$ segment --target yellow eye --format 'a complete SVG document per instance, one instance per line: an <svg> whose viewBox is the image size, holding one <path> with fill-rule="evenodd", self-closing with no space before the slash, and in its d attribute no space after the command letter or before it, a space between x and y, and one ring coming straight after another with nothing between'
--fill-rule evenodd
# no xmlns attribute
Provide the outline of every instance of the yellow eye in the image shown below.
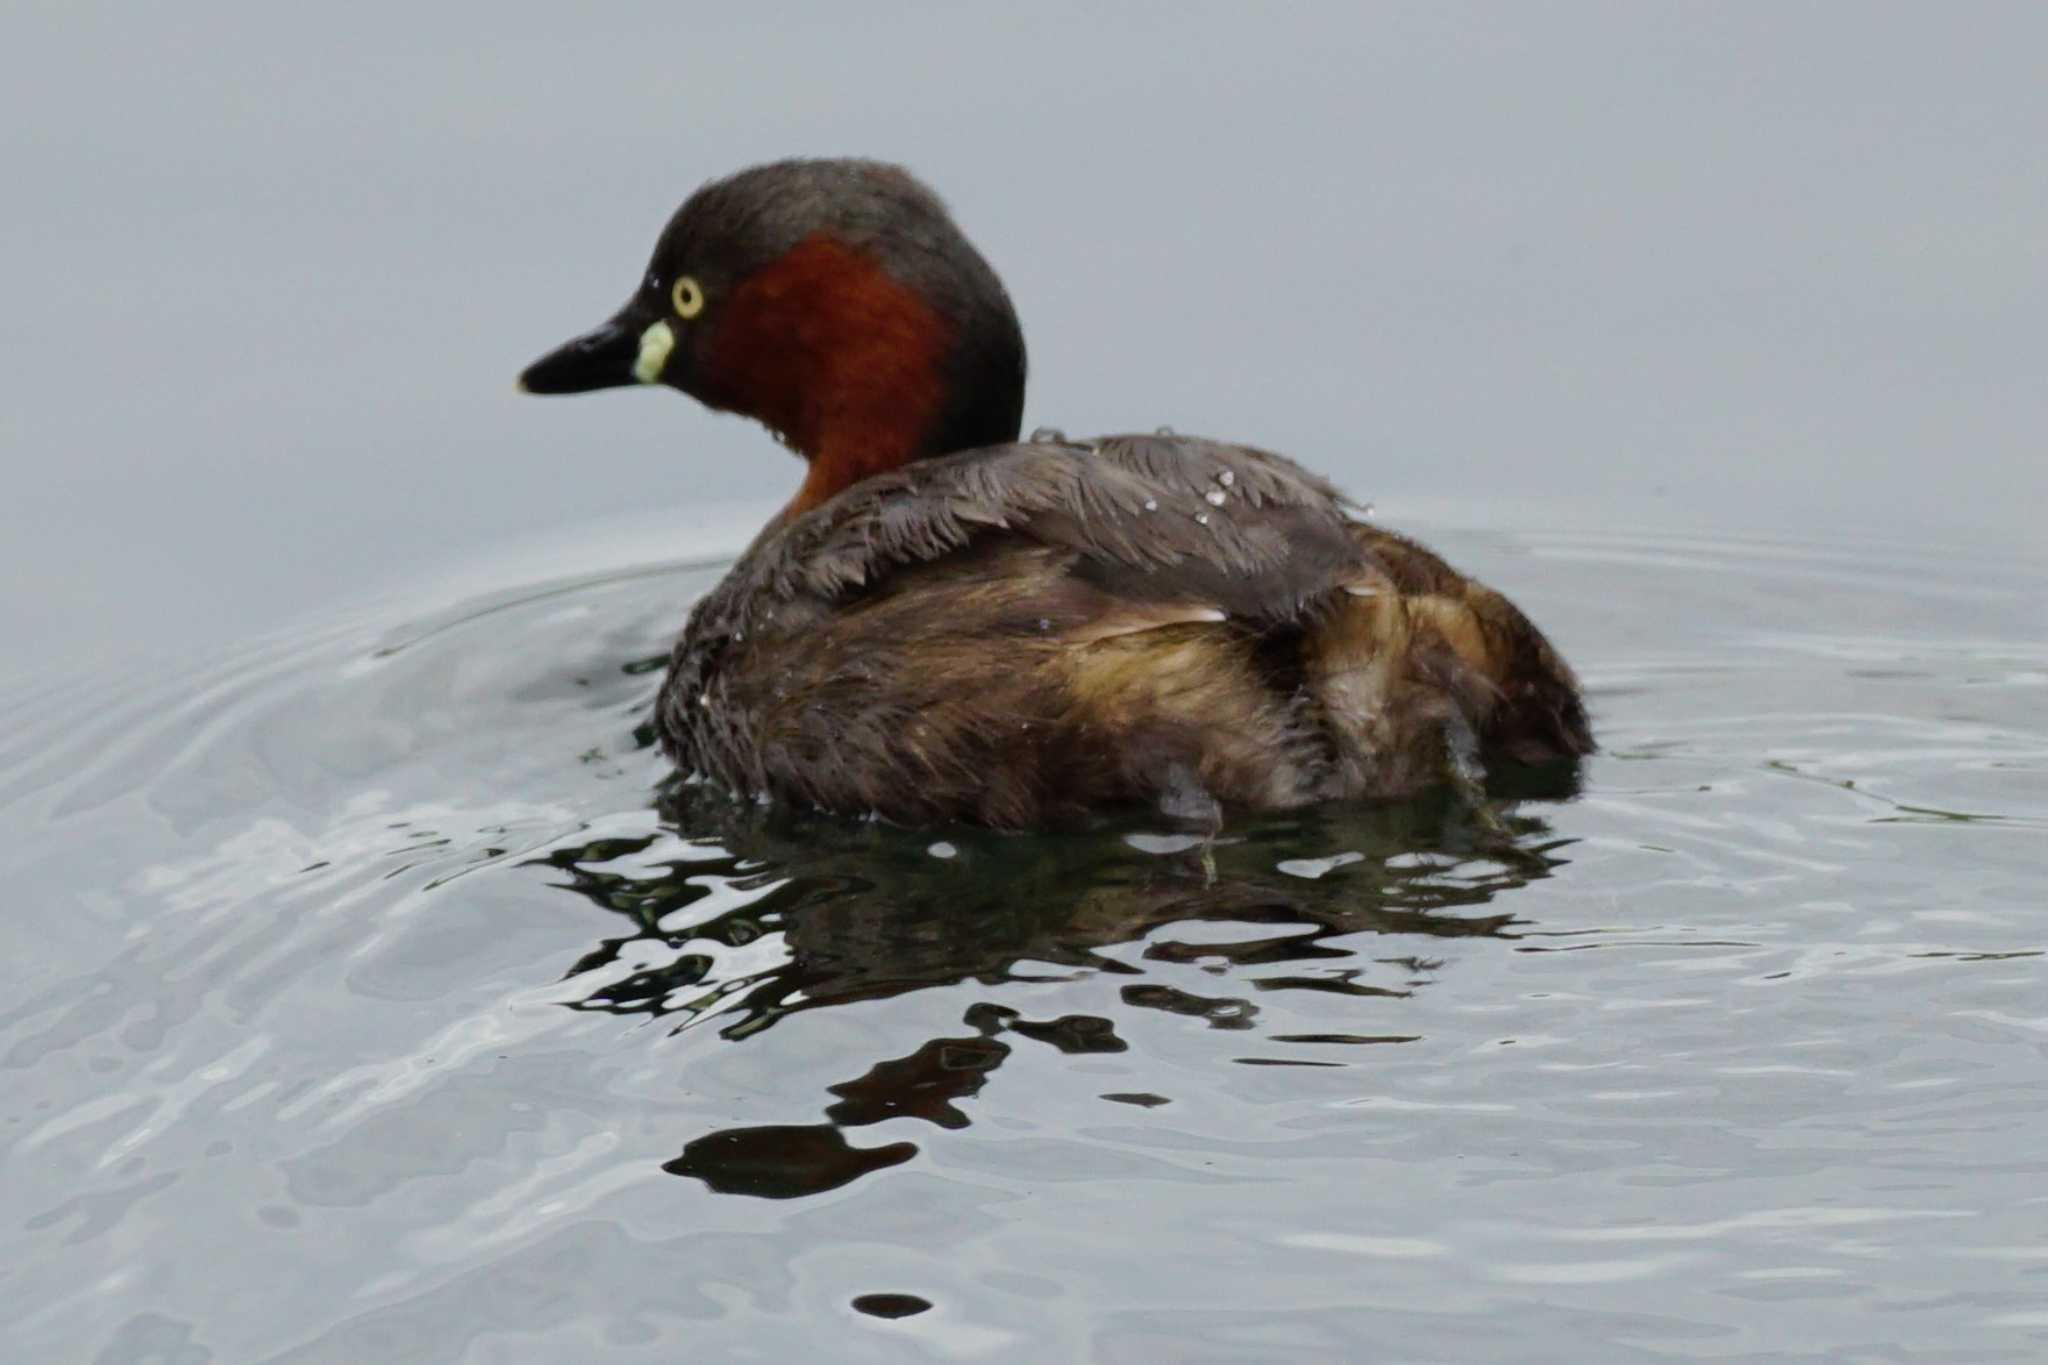
<svg viewBox="0 0 2048 1365"><path fill-rule="evenodd" d="M677 278L671 289L672 302L677 315L685 320L693 318L703 311L706 301L704 289L693 277L685 275Z"/></svg>

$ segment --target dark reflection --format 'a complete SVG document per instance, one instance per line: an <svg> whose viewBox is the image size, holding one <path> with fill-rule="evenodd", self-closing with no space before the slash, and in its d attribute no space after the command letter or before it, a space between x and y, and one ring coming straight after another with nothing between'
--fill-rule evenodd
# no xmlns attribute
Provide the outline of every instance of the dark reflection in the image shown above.
<svg viewBox="0 0 2048 1365"><path fill-rule="evenodd" d="M1336 1033L1309 1033L1305 1034L1278 1034L1270 1035L1272 1041L1288 1043L1317 1044L1366 1045L1392 1043L1404 1043L1418 1041L1421 1035L1363 1035Z"/></svg>
<svg viewBox="0 0 2048 1365"><path fill-rule="evenodd" d="M994 985L1109 975L1128 978L1116 997L1125 1008L1185 1016L1240 1035L1259 1028L1257 996L1286 990L1328 995L1333 1024L1354 1024L1360 1002L1400 1000L1429 984L1441 961L1421 952L1371 954L1369 935L1512 936L1516 919L1492 902L1562 862L1543 822L1499 804L1478 814L1449 794L1397 806L1319 810L1247 823L1206 849L1177 838L1127 830L1031 837L951 830L942 837L785 809L753 807L683 784L663 797L663 832L561 847L542 858L564 887L619 917L623 932L604 939L570 969L579 1009L670 1018L677 1030L709 1024L725 1039L749 1039L791 1014L970 981ZM956 1130L970 1125L972 1104L1021 1039L1076 1056L1127 1051L1112 1019L1082 1013L1037 1020L985 1001L966 1010L960 1035L931 1038L830 1087L822 1123L737 1129L695 1137L666 1168L719 1191L785 1199L830 1189L914 1156L913 1142L855 1148L845 1131L899 1118ZM1282 1034L1269 1041L1301 1045L1401 1043L1417 1035L1384 1030ZM1238 990L1199 993L1145 976L1148 963L1229 978ZM1341 1064L1309 1058L1245 1058L1250 1065ZM1168 1098L1135 1091L1105 1097L1141 1106Z"/></svg>
<svg viewBox="0 0 2048 1365"><path fill-rule="evenodd" d="M917 1118L946 1129L966 1128L969 1117L952 1102L973 1096L1011 1051L1008 1045L989 1038L947 1038L931 1040L907 1057L878 1063L862 1077L827 1087L831 1093L843 1097L825 1111L828 1118L843 1126L871 1124L895 1117Z"/></svg>
<svg viewBox="0 0 2048 1365"><path fill-rule="evenodd" d="M914 1295L898 1293L876 1293L859 1296L851 1301L851 1306L857 1311L870 1316L887 1319L897 1319L925 1312L933 1306L929 1301Z"/></svg>
<svg viewBox="0 0 2048 1365"><path fill-rule="evenodd" d="M870 1149L852 1148L839 1128L829 1124L746 1127L715 1132L691 1141L679 1156L662 1167L670 1173L702 1179L713 1191L770 1198L791 1198L830 1190L867 1174L909 1160L919 1150L908 1141Z"/></svg>
<svg viewBox="0 0 2048 1365"><path fill-rule="evenodd" d="M1250 1029L1257 1012L1257 1006L1241 998L1211 998L1199 996L1162 983L1125 986L1119 996L1128 1005L1162 1010L1174 1014L1203 1018L1214 1028Z"/></svg>
<svg viewBox="0 0 2048 1365"><path fill-rule="evenodd" d="M943 1129L965 1129L970 1118L953 1102L975 1096L1013 1049L994 1035L1007 1030L1068 1052L1121 1052L1127 1045L1115 1036L1110 1021L1092 1016L1067 1016L1043 1022L1024 1019L1017 1011L983 1002L968 1008L963 1022L978 1031L972 1036L932 1039L905 1057L879 1062L861 1077L827 1087L839 1100L826 1109L827 1124L729 1129L692 1141L677 1159L664 1165L669 1172L701 1179L715 1191L785 1199L829 1190L865 1174L907 1160L918 1148L907 1141L867 1150L849 1145L842 1131L898 1118L919 1120Z"/></svg>

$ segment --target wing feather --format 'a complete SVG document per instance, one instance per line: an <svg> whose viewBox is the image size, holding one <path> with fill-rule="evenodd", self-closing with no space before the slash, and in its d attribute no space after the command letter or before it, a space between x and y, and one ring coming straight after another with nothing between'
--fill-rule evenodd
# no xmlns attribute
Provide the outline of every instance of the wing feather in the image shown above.
<svg viewBox="0 0 2048 1365"><path fill-rule="evenodd" d="M914 464L867 481L796 520L740 563L725 586L702 604L702 627L725 615L742 630L746 612L807 596L827 602L878 586L894 569L944 558L991 534L1012 534L1075 553L1075 573L1095 585L1142 601L1208 602L1227 615L1285 620L1359 568L1362 557L1343 512L1344 501L1331 485L1279 456L1255 449L1186 437L1119 436L1084 445L1044 442L995 447Z"/></svg>

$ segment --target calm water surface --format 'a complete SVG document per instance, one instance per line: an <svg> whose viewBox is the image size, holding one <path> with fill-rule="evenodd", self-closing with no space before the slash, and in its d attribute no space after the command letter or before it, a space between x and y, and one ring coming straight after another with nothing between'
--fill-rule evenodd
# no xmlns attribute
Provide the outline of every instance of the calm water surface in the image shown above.
<svg viewBox="0 0 2048 1365"><path fill-rule="evenodd" d="M734 805L663 781L645 723L667 641L714 558L442 592L301 626L237 653L16 688L0 716L7 919L0 1013L0 1323L12 1359L201 1362L767 1359L2022 1360L2048 1358L2048 838L2048 647L2040 565L1919 546L1530 529L1531 518L1473 512L1393 519L1522 599L1584 670L1605 746L1577 790L1500 791L1497 822L1439 800L1242 823L1205 858L1172 831L1137 825L1054 839L906 831Z"/></svg>

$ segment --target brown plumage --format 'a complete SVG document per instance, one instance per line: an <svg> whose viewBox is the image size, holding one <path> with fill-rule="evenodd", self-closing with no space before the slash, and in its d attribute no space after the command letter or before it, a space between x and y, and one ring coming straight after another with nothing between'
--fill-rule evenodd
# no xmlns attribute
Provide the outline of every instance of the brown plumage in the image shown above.
<svg viewBox="0 0 2048 1365"><path fill-rule="evenodd" d="M1228 807L1287 808L1324 800L1400 797L1489 765L1573 760L1594 747L1573 675L1546 640L1505 597L1458 574L1421 545L1353 519L1331 485L1282 457L1246 447L1168 435L1015 443L1024 372L1022 338L999 282L930 195L899 169L861 162L793 162L758 168L701 190L670 224L642 290L611 323L532 366L525 386L548 393L627 383L657 324L679 334L657 377L714 405L765 418L812 461L803 491L691 614L658 701L657 728L674 761L736 791L917 824L962 820L1011 829L1069 823L1105 809L1142 804L1210 824ZM700 319L678 318L662 304L683 274L709 297Z"/></svg>

